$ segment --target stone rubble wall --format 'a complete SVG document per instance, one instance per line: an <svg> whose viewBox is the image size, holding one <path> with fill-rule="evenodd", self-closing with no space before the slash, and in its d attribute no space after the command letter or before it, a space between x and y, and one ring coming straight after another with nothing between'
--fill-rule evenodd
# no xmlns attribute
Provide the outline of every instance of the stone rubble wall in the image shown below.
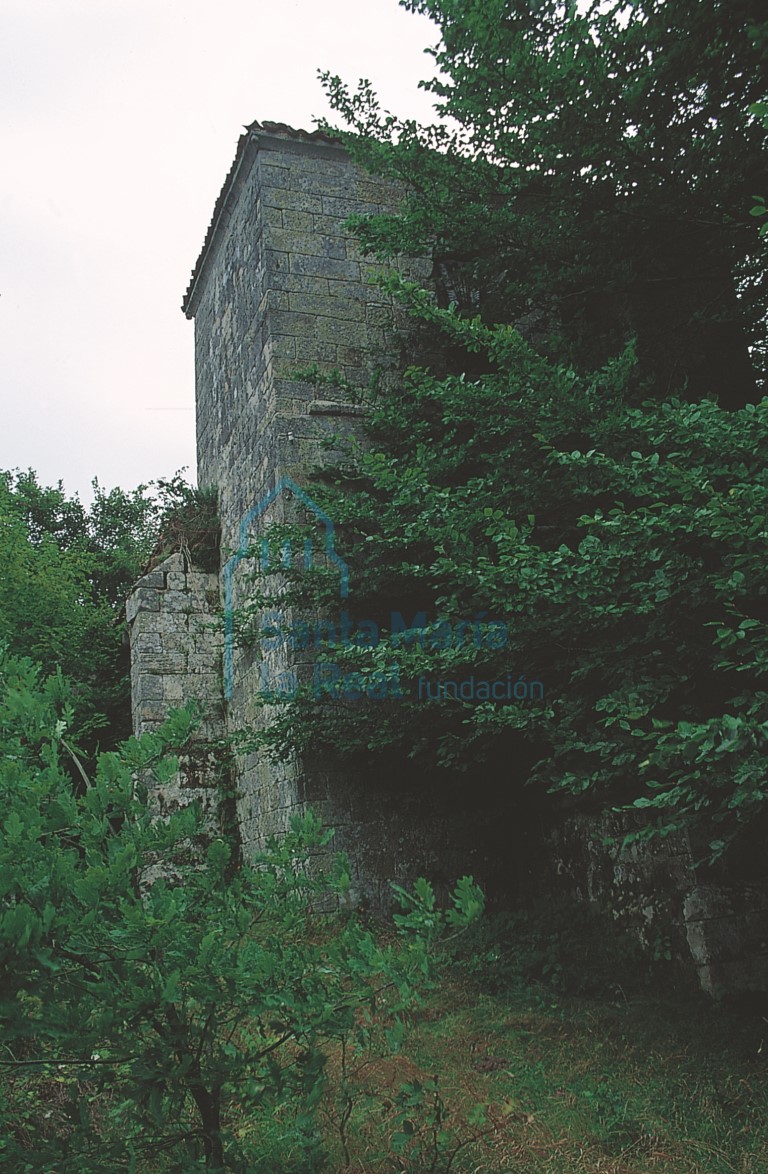
<svg viewBox="0 0 768 1174"><path fill-rule="evenodd" d="M688 944L702 989L713 995L768 990L768 895L764 888L756 885L696 883L685 895L683 902L683 917Z"/></svg>
<svg viewBox="0 0 768 1174"><path fill-rule="evenodd" d="M211 752L207 744L225 736L225 726L221 696L221 628L218 576L191 569L181 553L170 556L139 580L127 602L126 613L130 637L133 726L135 736L156 732L171 710L181 708L194 701L204 715L189 753L180 759L180 770L174 780L160 788L150 786L150 800L160 816L198 800L212 832L219 829L221 798L221 755Z"/></svg>
<svg viewBox="0 0 768 1174"><path fill-rule="evenodd" d="M611 914L617 925L635 935L650 958L667 958L685 966L692 962L700 987L711 995L768 990L768 894L759 885L740 883L732 876L705 869L706 846L693 846L686 831L625 843L626 834L643 828L643 820L628 813L610 813L602 815L578 815L563 819L546 840L547 869L553 874L554 886Z"/></svg>

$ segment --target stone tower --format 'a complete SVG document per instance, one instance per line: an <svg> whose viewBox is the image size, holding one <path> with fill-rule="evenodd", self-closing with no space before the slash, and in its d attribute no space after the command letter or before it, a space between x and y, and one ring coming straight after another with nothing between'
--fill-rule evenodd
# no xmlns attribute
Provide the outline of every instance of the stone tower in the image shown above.
<svg viewBox="0 0 768 1174"><path fill-rule="evenodd" d="M221 529L221 575L206 575L176 554L138 583L130 604L135 732L154 728L170 706L192 697L207 702L206 737L259 728L270 715L255 699L264 685L292 671L284 649L270 652L238 645L226 623L247 596L254 560L243 556L272 522L287 520L311 506L303 494L307 471L323 462L330 437L346 437L358 428L363 409L336 390L327 391L301 377L308 367L339 374L352 386L396 382L401 366L397 331L406 328L391 298L373 282L383 267L364 257L344 222L350 215L392 210L399 202L396 188L362 174L336 140L272 123L253 123L239 141L236 158L225 181L183 303L184 313L195 322L198 484L217 488ZM266 836L284 831L291 814L311 805L336 832L333 848L350 852L355 895L379 907L389 902L389 882L426 873L448 885L471 864L473 836L465 821L449 816L443 797L422 787L394 796L387 782L330 776L311 761L271 761L264 752L250 751L236 758L236 820L245 856L260 848ZM213 805L204 770L197 770L180 787ZM424 279L424 263L414 262L409 272ZM340 553L329 551L344 573Z"/></svg>
<svg viewBox="0 0 768 1174"><path fill-rule="evenodd" d="M273 123L252 124L239 141L236 158L222 190L182 307L195 324L198 483L218 487L223 550L237 549L239 523L254 504L286 476L298 477L319 458L319 442L360 411L353 406L321 399L319 391L297 377L297 372L312 365L324 371L337 370L353 384L366 383L377 370L397 370L392 338L393 304L371 281L381 266L363 258L353 237L341 227L347 217L393 209L398 199L393 187L362 175L338 143L320 132L306 133Z"/></svg>

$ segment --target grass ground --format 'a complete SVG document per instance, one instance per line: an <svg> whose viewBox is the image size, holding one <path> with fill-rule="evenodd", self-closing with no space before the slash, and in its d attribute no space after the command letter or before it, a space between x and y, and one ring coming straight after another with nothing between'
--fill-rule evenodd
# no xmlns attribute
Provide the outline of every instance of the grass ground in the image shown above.
<svg viewBox="0 0 768 1174"><path fill-rule="evenodd" d="M235 1097L229 1103L227 1125L261 1157L240 1174L502 1174L768 1174L768 1008L717 1006L697 992L673 986L671 970L648 973L636 956L597 927L561 910L558 926L540 917L486 921L458 946L441 980L410 1018L401 1041L381 1020L380 1048L364 1053L339 1046L328 1054L326 1086L316 1114L321 1136L300 1126L295 1105L275 1106L248 1119L238 1114ZM40 1130L66 1133L85 1104L98 1134L111 1135L110 1116L114 1092L75 1087L64 1072L0 1086L16 1105L14 1133L31 1159L25 1170L81 1171L76 1162L40 1163L35 1157ZM144 1174L190 1170L173 1146L166 1155L155 1145L146 1163L117 1165ZM98 1147L87 1171L99 1171Z"/></svg>
<svg viewBox="0 0 768 1174"><path fill-rule="evenodd" d="M498 947L485 949L495 932L491 922L453 963L443 984L415 1016L400 1054L376 1061L364 1056L346 1067L355 1091L348 1121L340 1128L345 1103L339 1055L330 1064L333 1089L322 1115L333 1170L350 1174L382 1174L401 1171L556 1174L767 1174L768 1160L768 1011L760 1007L718 1007L698 992L672 987L671 971L647 974L632 953L610 959L598 926L591 926L578 939L592 969L562 934L544 941L539 927L501 925ZM515 951L506 935L519 941Z"/></svg>

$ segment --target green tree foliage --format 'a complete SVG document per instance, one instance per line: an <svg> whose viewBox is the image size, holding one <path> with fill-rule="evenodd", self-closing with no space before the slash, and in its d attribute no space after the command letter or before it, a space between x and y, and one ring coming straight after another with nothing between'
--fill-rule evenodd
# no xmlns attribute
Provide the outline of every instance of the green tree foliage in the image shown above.
<svg viewBox="0 0 768 1174"><path fill-rule="evenodd" d="M62 488L41 487L34 472L0 474L0 557L4 571L0 583L0 637L14 653L28 656L51 673L57 666L74 684L74 737L90 756L97 745L112 746L130 733L129 663L124 614L125 599L150 560L181 550L199 565L218 567L218 526L214 494L189 487L180 476L129 492L117 488L106 492L95 481L92 503L86 508L77 497L68 499Z"/></svg>
<svg viewBox="0 0 768 1174"><path fill-rule="evenodd" d="M61 488L46 488L30 473L0 475L0 554L4 570L0 585L0 637L13 651L30 657L51 672L58 666L75 684L75 736L91 752L98 737L113 742L129 733L130 708L127 689L128 664L122 610L126 596L157 540L158 504L142 487L130 493L117 489L107 492L95 483L93 502L88 509L76 498L68 498Z"/></svg>
<svg viewBox="0 0 768 1174"><path fill-rule="evenodd" d="M343 895L349 880L341 858L329 874L306 866L307 856L327 849L328 837L310 814L294 822L293 831L249 867L231 871L227 843L209 836L205 868L188 851L203 829L193 808L153 821L140 779L164 782L176 771L173 749L182 747L193 725L190 714L177 710L159 733L100 756L94 777L77 794L64 767L73 754L65 736L72 711L61 676L42 679L30 661L3 654L0 660L0 993L4 1048L0 1063L3 1093L0 1165L13 1170L53 1169L74 1172L145 1168L265 1170L317 1168L314 1114L324 1089L325 1051L336 1041L352 1049L366 1046L377 1018L390 1023L394 1038L402 1036L401 1014L429 978L433 947L446 924L458 930L478 916L483 900L472 883L463 881L447 914L438 912L430 885L420 882L399 919L400 943L382 946L351 917L332 931L308 916L313 905ZM270 1156L265 1134L280 1132L276 1118L300 1154L294 1165ZM46 1104L46 1080L55 1082L56 1102Z"/></svg>
<svg viewBox="0 0 768 1174"><path fill-rule="evenodd" d="M733 407L755 398L755 378L761 379L767 295L757 234L750 213L754 194L766 191L765 128L754 105L767 97L768 24L761 0L633 0L583 5L557 0L403 0L404 8L430 16L439 27L435 77L425 84L443 121L427 128L382 112L367 82L353 92L337 78L325 77L334 106L354 132L348 145L366 165L404 181L411 194L404 216L378 218L359 226L362 239L380 255L433 253L443 298L490 321L515 322L555 359L593 368L613 357L631 335L638 337L637 381L655 395L713 396Z"/></svg>

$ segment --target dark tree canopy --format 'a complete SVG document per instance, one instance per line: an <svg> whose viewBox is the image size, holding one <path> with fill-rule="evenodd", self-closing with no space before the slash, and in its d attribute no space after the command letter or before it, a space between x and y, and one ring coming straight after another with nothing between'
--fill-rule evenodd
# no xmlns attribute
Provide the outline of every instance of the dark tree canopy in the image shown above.
<svg viewBox="0 0 768 1174"><path fill-rule="evenodd" d="M427 129L382 113L366 82L353 93L337 78L326 78L336 108L354 132L349 144L366 164L402 178L412 193L404 218L375 220L361 229L365 241L379 253L432 251L447 298L491 321L515 322L554 357L588 367L604 362L634 336L638 346L638 381L658 395L714 396L726 407L754 401L760 379L767 292L761 261L765 255L749 208L768 187L765 128L749 108L767 96L768 25L762 0L637 0L589 5L497 0L404 0L404 6L434 18L441 36L434 54L439 74L426 84L444 121Z"/></svg>

